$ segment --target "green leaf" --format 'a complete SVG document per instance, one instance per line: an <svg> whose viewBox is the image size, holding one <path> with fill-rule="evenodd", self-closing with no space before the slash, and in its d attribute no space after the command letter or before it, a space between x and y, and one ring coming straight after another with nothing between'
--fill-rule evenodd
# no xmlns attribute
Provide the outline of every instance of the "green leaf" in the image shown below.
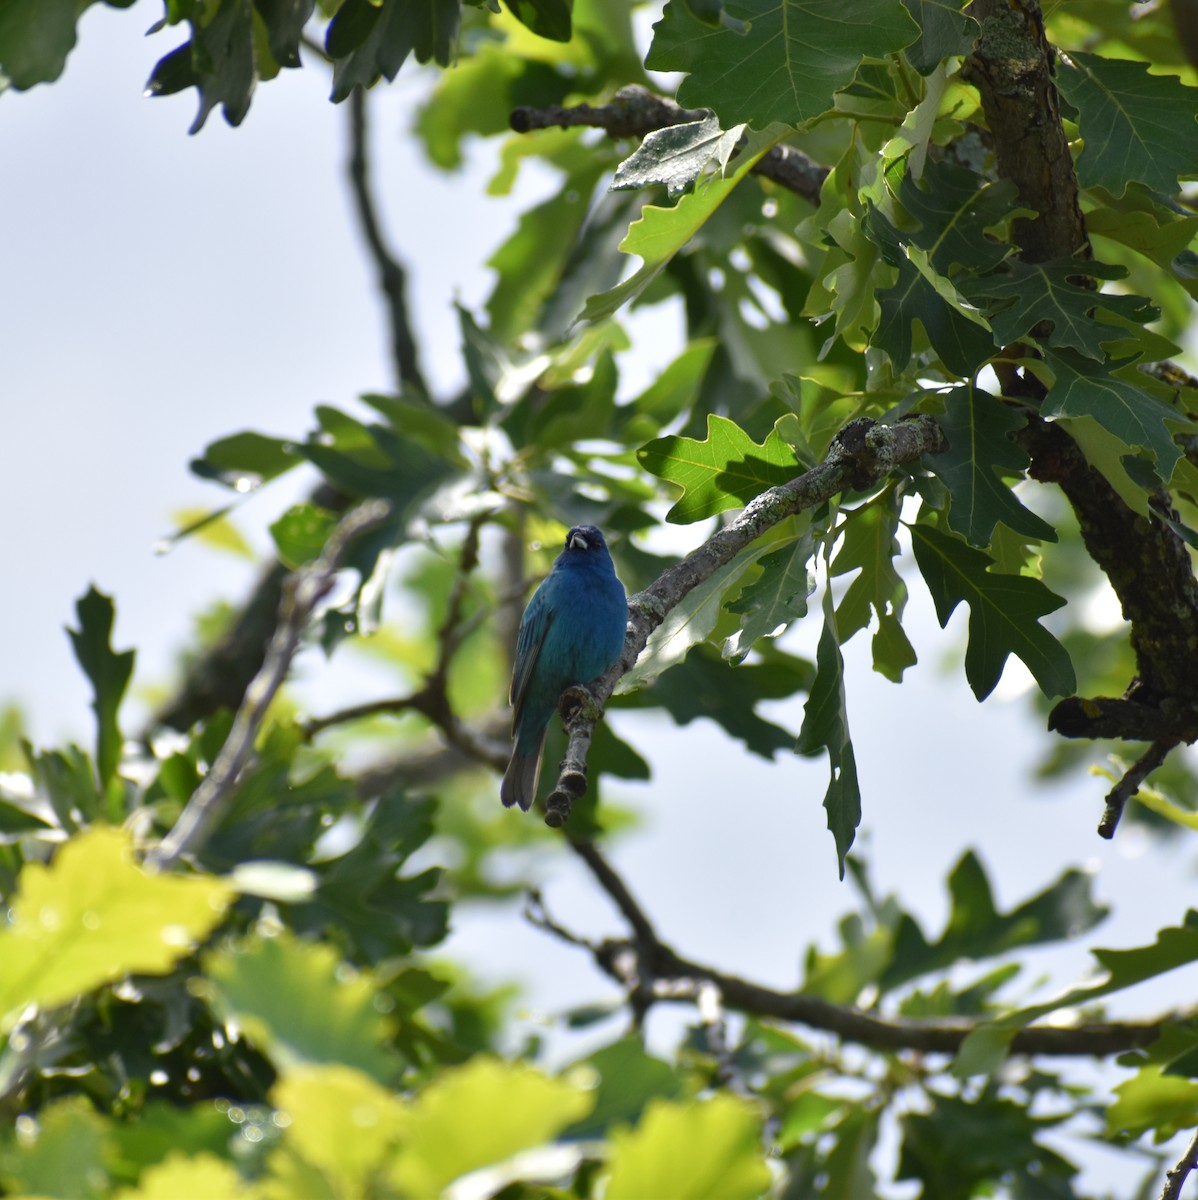
<svg viewBox="0 0 1198 1200"><path fill-rule="evenodd" d="M946 396L946 411L940 423L949 444L945 453L928 457L927 464L949 489L952 499L947 524L976 547L988 547L998 521L1028 538L1057 541L1055 529L1025 507L999 477L1002 472L1025 472L1030 458L1012 442L1010 434L1023 427L1026 419L984 390L968 385L952 389Z"/></svg>
<svg viewBox="0 0 1198 1200"><path fill-rule="evenodd" d="M1175 261L1189 246L1198 234L1198 217L1179 216L1174 212L1160 208L1137 187L1126 192L1123 201L1113 201L1085 212L1086 232L1092 237L1108 238L1142 255L1159 266L1171 269Z"/></svg>
<svg viewBox="0 0 1198 1200"><path fill-rule="evenodd" d="M786 698L809 688L814 675L811 665L804 660L782 656L779 660L732 666L706 645L691 647L684 663L663 674L643 697L644 707L662 705L679 726L704 718L715 721L731 736L743 742L752 753L772 760L776 752L793 746L793 734L756 714L755 705L762 701Z"/></svg>
<svg viewBox="0 0 1198 1200"><path fill-rule="evenodd" d="M899 4L880 5L874 0L754 0L724 4L727 13L746 28L742 34L727 28L715 29L695 18L687 6L671 0L657 24L645 66L652 70L689 72L676 93L678 101L686 106L711 108L726 127L744 122L760 129L774 121L799 126L832 108L834 92L850 83L863 57L880 59L909 45L920 31Z"/></svg>
<svg viewBox="0 0 1198 1200"><path fill-rule="evenodd" d="M895 234L925 250L936 272L947 276L955 267L965 266L978 273L996 269L1011 251L1005 240L985 236L987 231L1000 224L1011 214L1017 191L1009 180L986 182L972 171L946 158L927 162L921 179L917 181L909 174L904 175L898 194L902 206L920 225L919 229Z"/></svg>
<svg viewBox="0 0 1198 1200"><path fill-rule="evenodd" d="M98 1200L111 1195L105 1152L109 1124L82 1096L71 1096L48 1103L38 1111L31 1133L9 1143L0 1160L6 1196L15 1194L30 1198L60 1198L74 1200Z"/></svg>
<svg viewBox="0 0 1198 1200"><path fill-rule="evenodd" d="M349 970L332 945L301 941L284 932L267 938L255 938L206 955L202 963L215 1008L226 1022L235 1022L283 1073L300 1064L341 1063L385 1083L397 1077L399 1063L388 1042L389 1024L376 1005L379 993L372 976Z"/></svg>
<svg viewBox="0 0 1198 1200"><path fill-rule="evenodd" d="M288 471L303 461L293 444L287 440L251 431L244 431L209 443L200 459L191 460L190 468L198 477L219 482L240 493L248 492Z"/></svg>
<svg viewBox="0 0 1198 1200"><path fill-rule="evenodd" d="M133 671L136 651L115 652L110 645L115 613L111 598L99 592L93 586L75 603L79 629L67 629L76 658L92 685L93 693L92 707L96 716L96 767L99 786L102 791L114 776L121 758L122 740L118 722L119 708Z"/></svg>
<svg viewBox="0 0 1198 1200"><path fill-rule="evenodd" d="M572 30L571 18L572 0L506 0L507 5L518 20L533 32L540 36L556 42L570 42Z"/></svg>
<svg viewBox="0 0 1198 1200"><path fill-rule="evenodd" d="M869 1161L877 1143L881 1114L878 1110L862 1106L849 1107L846 1117L828 1131L835 1138L824 1165L827 1183L821 1194L829 1200L863 1200L877 1195L877 1181Z"/></svg>
<svg viewBox="0 0 1198 1200"><path fill-rule="evenodd" d="M1013 654L1022 659L1046 696L1064 695L1075 690L1075 675L1067 651L1037 620L1066 603L1039 580L1025 576L996 574L987 570L994 560L960 540L921 523L910 526L915 559L932 596L942 628L962 600L970 606L969 635L964 671L977 699L985 699L997 684L1008 656Z"/></svg>
<svg viewBox="0 0 1198 1200"><path fill-rule="evenodd" d="M829 586L824 592L824 622L817 650L817 673L805 706L804 720L795 749L797 753L810 756L827 749L829 759L830 779L823 803L836 845L840 878L844 879L845 861L861 819L861 797L856 764L848 723L843 660L838 639L831 590Z"/></svg>
<svg viewBox="0 0 1198 1200"><path fill-rule="evenodd" d="M1110 433L1130 447L1142 446L1152 454L1162 479L1169 480L1181 454L1165 421L1186 422L1182 413L1157 399L1147 390L1112 373L1109 364L1092 363L1078 355L1065 352L1047 352L1046 359L1055 376L1041 411L1045 417L1091 417Z"/></svg>
<svg viewBox="0 0 1198 1200"><path fill-rule="evenodd" d="M814 589L814 579L807 566L816 548L808 516L801 517L802 532L791 542L760 559L761 574L744 588L736 599L727 605L727 610L743 618L740 629L729 648L729 657L744 657L759 638L777 636L792 622L807 614L807 598Z"/></svg>
<svg viewBox="0 0 1198 1200"><path fill-rule="evenodd" d="M676 435L661 438L647 444L637 452L638 461L646 471L682 488L683 494L666 515L666 520L678 524L691 523L744 504L769 488L787 482L802 469L793 450L773 429L762 444L756 443L730 419L710 413L707 420L707 438L703 441Z"/></svg>
<svg viewBox="0 0 1198 1200"><path fill-rule="evenodd" d="M393 1159L400 1134L406 1127L406 1108L390 1088L384 1087L368 1076L342 1064L295 1065L271 1088L271 1101L289 1120L285 1145L271 1157L272 1196L350 1197L378 1194L377 1174ZM319 1171L326 1190L318 1190L308 1178L301 1188L295 1183L306 1174L291 1163L298 1158L300 1164Z"/></svg>
<svg viewBox="0 0 1198 1200"><path fill-rule="evenodd" d="M1137 325L1155 318L1160 312L1143 297L1122 294L1100 293L1073 281L1080 277L1110 280L1126 277L1126 268L1090 260L1058 259L1048 262L1032 263L1011 259L1003 272L963 281L962 288L970 298L983 307L999 345L1009 344L1033 333L1042 344L1056 348L1071 348L1095 360L1104 359L1103 345L1126 335L1122 327L1101 321L1094 310L1107 310ZM1035 328L1043 322L1049 326L1047 333Z"/></svg>
<svg viewBox="0 0 1198 1200"><path fill-rule="evenodd" d="M159 974L167 971L215 928L235 894L225 883L207 876L149 875L134 863L130 836L113 828L96 826L64 843L48 866L28 863L21 871L8 926L0 931L0 959L5 963L0 978L0 1027L8 1031L30 1003L49 1009L129 974Z"/></svg>
<svg viewBox="0 0 1198 1200"><path fill-rule="evenodd" d="M254 0L254 6L265 28L271 55L280 67L298 68L302 65L299 53L303 31L315 8L315 0Z"/></svg>
<svg viewBox="0 0 1198 1200"><path fill-rule="evenodd" d="M674 125L650 132L630 157L619 164L611 186L613 190L640 188L655 185L664 185L671 196L678 195L693 183L714 159L718 159L722 170L744 131L744 126L737 126L725 134L715 116L708 116L700 121Z"/></svg>
<svg viewBox="0 0 1198 1200"><path fill-rule="evenodd" d="M636 1130L612 1132L611 1173L604 1195L606 1200L643 1200L647 1197L668 1197L672 1200L757 1200L770 1188L771 1176L761 1149L761 1121L753 1105L732 1094L720 1094L706 1100L681 1103L658 1100L651 1102Z"/></svg>
<svg viewBox="0 0 1198 1200"><path fill-rule="evenodd" d="M870 236L881 246L884 258L899 271L895 285L875 292L881 316L871 343L886 351L898 371L905 370L912 354L912 324L918 320L933 348L949 371L963 377L969 377L994 352L994 338L957 293L955 286L933 269L924 251L916 246L904 245L900 234L880 212L871 209L867 223Z"/></svg>
<svg viewBox="0 0 1198 1200"><path fill-rule="evenodd" d="M1100 57L1089 53L1071 52L1056 75L1059 88L1079 113L1079 126L1085 144L1076 167L1082 187L1103 186L1118 198L1130 182L1135 180L1154 190L1170 195L1176 192L1179 176L1193 177L1198 169L1198 89L1183 85L1177 77L1152 75L1147 63Z"/></svg>
<svg viewBox="0 0 1198 1200"><path fill-rule="evenodd" d="M925 76L931 74L945 58L968 55L980 31L977 21L961 12L969 0L902 0L921 30L919 38L905 49L905 56L915 70Z"/></svg>
<svg viewBox="0 0 1198 1200"><path fill-rule="evenodd" d="M322 865L322 877L312 901L291 908L288 921L296 931L325 937L331 928L354 943L357 961L374 962L411 953L413 946L430 946L444 939L448 929L449 901L437 896L442 880L442 869L431 866L410 875L401 874L403 864L433 833L433 800L405 796L399 787L385 792L364 824L360 838L349 850Z"/></svg>
<svg viewBox="0 0 1198 1200"><path fill-rule="evenodd" d="M305 502L291 507L268 528L276 546L280 560L291 570L295 570L315 560L320 554L337 524L337 515L318 505Z"/></svg>
<svg viewBox="0 0 1198 1200"><path fill-rule="evenodd" d="M431 0L427 3L413 3L408 0L345 0L330 23L326 36L326 50L334 64L332 99L337 102L343 101L356 86L370 87L382 76L392 82L410 53L423 63L433 59L442 66L449 66L455 53L461 13L460 0Z"/></svg>
<svg viewBox="0 0 1198 1200"><path fill-rule="evenodd" d="M1061 1009L1079 1008L1198 960L1198 910L1187 910L1182 926L1165 927L1159 930L1152 944L1121 950L1099 948L1091 952L1101 971L1099 983L1084 983L1057 995L1051 1000L1014 1010L991 1023L980 1026L967 1037L958 1056L984 1059L980 1069L991 1070L1001 1060L1014 1034L1022 1027ZM974 1054L974 1044L981 1041L986 1044L986 1054Z"/></svg>
<svg viewBox="0 0 1198 1200"><path fill-rule="evenodd" d="M254 11L250 0L217 0L216 6L207 6L199 18L191 20L192 40L158 62L145 88L150 96L169 95L193 86L200 92L199 111L188 132L195 135L202 127L210 113L219 103L228 124L238 126L247 114L258 75L254 43Z"/></svg>
<svg viewBox="0 0 1198 1200"><path fill-rule="evenodd" d="M640 295L718 209L761 157L789 131L776 126L762 132L751 134L746 145L730 164L730 173L710 176L700 181L670 209L646 204L638 221L633 222L619 248L623 253L641 256L644 264L619 286L588 299L579 320L597 321L614 314L622 305Z"/></svg>
<svg viewBox="0 0 1198 1200"><path fill-rule="evenodd" d="M638 1036L632 1035L599 1050L576 1065L598 1072L599 1078L593 1111L561 1132L562 1139L574 1140L600 1137L615 1125L636 1123L649 1101L660 1098L674 1099L683 1091L683 1081L677 1070L665 1062L648 1054Z"/></svg>
<svg viewBox="0 0 1198 1200"><path fill-rule="evenodd" d="M27 89L38 83L56 80L62 73L66 60L76 41L76 21L92 0L7 0L0 7L0 71L10 79L13 87L19 90Z"/></svg>
<svg viewBox="0 0 1198 1200"><path fill-rule="evenodd" d="M1167 1073L1162 1065L1147 1064L1131 1078L1115 1086L1113 1090L1117 1098L1106 1110L1106 1128L1108 1136L1125 1136L1136 1137L1151 1129L1158 1142L1184 1129L1193 1129L1198 1123L1198 1082Z"/></svg>
<svg viewBox="0 0 1198 1200"><path fill-rule="evenodd" d="M1062 1118L1033 1117L1026 1106L988 1090L972 1101L933 1092L929 1095L930 1111L908 1114L901 1119L902 1148L896 1178L923 1182L923 1195L941 1200L966 1200L993 1190L980 1184L1019 1177L1029 1182L1014 1195L1047 1197L1075 1195L1068 1181L1077 1171L1056 1153L1034 1141L1040 1129L1050 1128ZM1048 1189L1053 1176L1064 1181L1064 1188ZM1036 1172L1030 1177L1025 1170L1034 1163ZM1041 1190L1032 1190L1038 1180Z"/></svg>
<svg viewBox="0 0 1198 1200"><path fill-rule="evenodd" d="M403 1195L436 1197L449 1182L477 1168L505 1160L517 1152L552 1140L562 1129L582 1119L594 1107L595 1097L564 1080L551 1078L523 1063L507 1063L481 1056L463 1067L442 1072L417 1098L408 1110L404 1144L390 1176ZM468 1139L462 1136L463 1129L471 1131Z"/></svg>
<svg viewBox="0 0 1198 1200"><path fill-rule="evenodd" d="M1016 949L1074 938L1099 924L1110 910L1093 902L1093 875L1071 868L1063 873L1051 886L1004 914L996 908L987 874L975 851L965 852L948 877L950 913L940 939L929 943L917 921L904 913L896 926L892 960L877 984L886 992L929 972L946 970L962 960L981 961Z"/></svg>
<svg viewBox="0 0 1198 1200"><path fill-rule="evenodd" d="M888 499L876 501L845 514L842 541L831 567L832 577L859 572L846 589L836 610L837 638L842 644L869 624L871 609L877 615L878 625L872 645L874 669L893 682L901 682L904 670L916 662L915 652L902 628L901 619L908 595L906 586L894 566L894 556L900 551L895 535L898 523L898 497L892 492Z"/></svg>
<svg viewBox="0 0 1198 1200"><path fill-rule="evenodd" d="M141 1173L136 1190L122 1190L116 1200L178 1200L185 1196L201 1196L206 1200L240 1200L248 1195L246 1182L232 1163L211 1153L189 1155L173 1151Z"/></svg>

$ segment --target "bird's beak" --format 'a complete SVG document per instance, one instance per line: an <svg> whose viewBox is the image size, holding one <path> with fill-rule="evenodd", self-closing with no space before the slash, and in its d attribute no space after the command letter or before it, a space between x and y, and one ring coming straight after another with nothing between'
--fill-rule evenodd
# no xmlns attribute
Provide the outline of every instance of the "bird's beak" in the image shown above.
<svg viewBox="0 0 1198 1200"><path fill-rule="evenodd" d="M569 548L575 550L581 550L585 551L588 547L588 543L586 537L581 533L573 533L569 539Z"/></svg>

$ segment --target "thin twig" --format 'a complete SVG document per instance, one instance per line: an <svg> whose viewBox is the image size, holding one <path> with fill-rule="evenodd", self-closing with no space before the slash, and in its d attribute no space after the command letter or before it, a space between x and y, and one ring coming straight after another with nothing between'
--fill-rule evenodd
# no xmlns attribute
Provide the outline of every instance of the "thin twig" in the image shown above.
<svg viewBox="0 0 1198 1200"><path fill-rule="evenodd" d="M628 631L620 660L599 680L586 689L578 689L585 697L566 722L568 741L563 767L546 813L546 823L556 827L568 820L570 802L585 793L587 752L595 724L620 678L634 667L651 634L690 591L707 580L757 538L784 519L822 503L847 488L862 490L876 485L895 468L918 460L922 455L939 453L947 446L942 431L932 416L919 415L886 427L863 417L849 423L835 438L824 462L785 484L766 490L750 502L739 516L678 563L662 572L648 588L630 598Z"/></svg>
<svg viewBox="0 0 1198 1200"><path fill-rule="evenodd" d="M518 134L553 127L598 127L614 138L643 137L656 130L676 125L700 121L709 115L708 111L687 109L640 86L632 85L620 89L608 104L596 106L583 103L575 106L518 107L510 113L510 125ZM754 167L752 173L768 178L818 206L821 188L829 170L792 147L780 144L766 154Z"/></svg>
<svg viewBox="0 0 1198 1200"><path fill-rule="evenodd" d="M428 678L426 689L444 692L453 655L462 640L463 610L471 576L478 564L481 529L493 514L489 511L482 511L474 515L469 521L459 554L456 576L447 607L446 616L437 635L438 654L436 663Z"/></svg>
<svg viewBox="0 0 1198 1200"><path fill-rule="evenodd" d="M301 727L304 739L309 740L331 727L379 715L394 715L411 711L419 711L422 703L420 692L405 696L384 698L342 708L322 717L311 718L304 722Z"/></svg>
<svg viewBox="0 0 1198 1200"><path fill-rule="evenodd" d="M567 839L567 845L587 866L601 887L611 899L637 937L649 943L658 943L657 935L649 919L620 876L592 841Z"/></svg>
<svg viewBox="0 0 1198 1200"><path fill-rule="evenodd" d="M147 856L147 866L160 871L172 865L183 855L196 852L207 840L229 803L273 699L283 683L317 605L333 587L338 570L352 542L383 523L393 510L387 501L369 499L346 515L334 530L318 560L290 577L284 586L278 621L262 666L247 689L229 733L212 766L163 842Z"/></svg>
<svg viewBox="0 0 1198 1200"><path fill-rule="evenodd" d="M842 1039L879 1050L955 1054L980 1023L963 1019L923 1020L883 1017L852 1006L840 1005L797 991L784 992L763 986L681 956L663 942L624 880L593 843L580 841L567 843L584 861L631 928L632 938L586 943L599 969L628 990L635 1017L642 1017L645 1007L654 1003L697 1003L703 984L715 985L725 1009L800 1024L833 1034ZM1145 1022L1090 1022L1073 1026L1030 1025L1014 1034L1010 1053L1028 1055L1104 1057L1151 1044L1166 1023L1189 1018L1193 1013L1171 1013Z"/></svg>
<svg viewBox="0 0 1198 1200"><path fill-rule="evenodd" d="M386 245L370 188L368 157L368 130L366 89L356 86L350 93L348 104L351 146L348 173L358 219L370 253L378 272L379 284L388 312L393 356L400 388L417 392L426 397L430 395L419 361L419 355L410 320L406 296L406 271Z"/></svg>
<svg viewBox="0 0 1198 1200"><path fill-rule="evenodd" d="M1166 1181L1159 1200L1180 1200L1181 1190L1189 1174L1198 1167L1198 1133L1196 1131L1181 1160L1172 1168L1166 1172Z"/></svg>
<svg viewBox="0 0 1198 1200"><path fill-rule="evenodd" d="M1127 801L1133 796L1149 774L1162 764L1167 756L1180 743L1174 738L1163 738L1153 742L1148 749L1128 770L1123 777L1106 796L1104 812L1098 828L1099 836L1109 840L1113 837Z"/></svg>

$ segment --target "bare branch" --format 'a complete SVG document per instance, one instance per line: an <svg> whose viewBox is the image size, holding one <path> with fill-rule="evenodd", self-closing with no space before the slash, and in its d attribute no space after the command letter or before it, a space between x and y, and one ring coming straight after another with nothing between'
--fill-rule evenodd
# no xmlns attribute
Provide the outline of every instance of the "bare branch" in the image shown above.
<svg viewBox="0 0 1198 1200"><path fill-rule="evenodd" d="M365 88L357 87L351 91L347 107L349 115L351 147L348 171L355 208L364 237L378 273L379 286L388 312L393 357L400 389L415 391L426 397L430 395L419 361L418 351L410 320L406 296L406 271L386 245L370 188L368 150L367 96Z"/></svg>
<svg viewBox="0 0 1198 1200"><path fill-rule="evenodd" d="M1161 1194L1160 1200L1180 1200L1182 1187L1190 1173L1198 1167L1198 1133L1196 1131L1181 1160L1172 1168L1166 1172L1166 1182Z"/></svg>
<svg viewBox="0 0 1198 1200"><path fill-rule="evenodd" d="M569 107L549 106L544 108L518 107L510 115L511 128L519 133L554 127L601 127L613 138L641 137L661 128L702 120L709 115L707 111L687 109L640 86L630 85L619 90L610 103L599 106L584 104ZM753 168L753 173L768 178L818 206L822 186L829 170L792 147L780 144L766 154Z"/></svg>
<svg viewBox="0 0 1198 1200"><path fill-rule="evenodd" d="M1149 774L1162 764L1170 752L1179 744L1176 739L1164 738L1153 743L1148 749L1129 769L1121 780L1106 796L1104 813L1098 828L1099 835L1108 840L1112 839L1127 801L1133 796Z"/></svg>
<svg viewBox="0 0 1198 1200"><path fill-rule="evenodd" d="M316 607L332 587L347 550L358 537L382 524L392 512L390 504L382 500L368 500L349 512L335 528L318 560L290 577L284 584L278 622L262 665L246 691L222 749L175 824L161 844L147 856L147 866L160 871L174 864L182 855L196 852L205 842L229 804L239 778L251 756L254 743L270 705L282 685Z"/></svg>
<svg viewBox="0 0 1198 1200"><path fill-rule="evenodd" d="M578 704L566 724L569 741L562 771L551 799L545 822L558 827L568 818L570 802L585 793L587 753L594 726L619 679L633 668L652 632L689 592L712 576L746 546L782 520L822 503L849 487L864 489L882 481L894 468L942 451L947 443L935 419L921 414L887 427L862 417L852 422L836 436L824 462L787 483L765 491L750 502L738 518L720 530L683 560L662 572L648 588L629 599L629 629L621 659L589 689L573 689L589 702Z"/></svg>
<svg viewBox="0 0 1198 1200"><path fill-rule="evenodd" d="M635 1011L656 1002L697 1003L704 985L714 985L725 1009L804 1025L877 1050L954 1054L979 1022L962 1019L928 1020L886 1018L852 1006L840 1005L797 991L784 992L754 983L681 956L660 940L652 924L624 881L592 842L568 842L627 921L633 937L592 944L567 933L567 939L585 944L602 972L629 990ZM1151 1044L1167 1022L1188 1018L1193 1013L1173 1013L1143 1022L1089 1022L1073 1026L1031 1025L1015 1033L1010 1052L1024 1055L1105 1057Z"/></svg>

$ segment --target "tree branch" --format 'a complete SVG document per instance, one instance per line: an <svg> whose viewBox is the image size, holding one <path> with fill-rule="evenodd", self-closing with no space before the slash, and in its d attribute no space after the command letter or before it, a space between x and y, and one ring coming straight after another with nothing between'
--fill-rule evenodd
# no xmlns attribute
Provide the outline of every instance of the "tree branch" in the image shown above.
<svg viewBox="0 0 1198 1200"><path fill-rule="evenodd" d="M554 127L600 127L613 138L643 137L661 128L699 121L710 115L706 110L687 109L638 85L630 85L619 90L608 104L595 107L585 103L576 106L518 107L510 115L511 128L518 133ZM829 172L827 168L815 162L793 147L778 144L753 167L752 172L767 178L818 206L821 187Z"/></svg>
<svg viewBox="0 0 1198 1200"><path fill-rule="evenodd" d="M348 166L348 173L357 216L371 256L377 269L379 285L388 313L393 357L400 389L418 392L427 398L430 394L419 361L418 352L410 321L406 297L406 271L386 245L370 189L368 158L368 130L366 89L357 86L351 91L347 107L349 115L351 150Z"/></svg>
<svg viewBox="0 0 1198 1200"><path fill-rule="evenodd" d="M1059 97L1053 78L1053 50L1047 40L1038 0L975 0L969 12L979 21L982 30L973 54L962 66L961 77L978 89L995 148L1000 174L1016 183L1022 203L1037 213L1036 217L1016 220L1012 231L1025 261L1036 262L1091 253L1079 203L1078 184L1068 143L1061 121Z"/></svg>
<svg viewBox="0 0 1198 1200"><path fill-rule="evenodd" d="M1122 701L1066 699L1050 717L1050 729L1071 737L1117 736L1152 741L1167 738L1190 742L1198 732L1198 673L1193 667L1198 638L1198 589L1186 545L1163 519L1132 512L1063 429L1034 415L1016 439L1031 456L1031 477L1059 485L1076 513L1086 550L1110 581L1130 626L1138 673ZM1001 174L1017 185L1020 202L1038 215L1014 222L1014 236L1023 258L1030 263L1092 254L1079 202L1079 187L1062 121L1054 75L1054 52L1046 37L1037 0L975 0L970 12L981 22L981 35L961 75L979 91ZM1003 393L1038 404L1047 393L1043 384L1029 373L1006 373ZM1162 493L1157 503L1167 517L1171 511L1168 497Z"/></svg>
<svg viewBox="0 0 1198 1200"><path fill-rule="evenodd" d="M1103 816L1098 827L1099 835L1108 840L1112 839L1126 803L1137 791L1149 774L1162 764L1167 756L1179 743L1174 739L1164 738L1153 743L1148 749L1128 770L1120 781L1106 796Z"/></svg>
<svg viewBox="0 0 1198 1200"><path fill-rule="evenodd" d="M1182 1187L1190 1173L1198 1167L1198 1133L1196 1131L1183 1156L1175 1166L1166 1172L1166 1182L1161 1194L1160 1200L1180 1200Z"/></svg>
<svg viewBox="0 0 1198 1200"><path fill-rule="evenodd" d="M147 855L147 867L162 871L183 856L201 848L227 808L242 772L251 757L254 743L270 705L282 685L316 607L332 588L346 552L357 538L382 524L391 514L391 505L383 500L368 500L349 512L335 528L318 560L290 577L284 584L278 622L262 665L247 689L224 745L175 824L159 846Z"/></svg>
<svg viewBox="0 0 1198 1200"><path fill-rule="evenodd" d="M566 942L586 947L601 971L628 990L636 1012L658 1002L696 1003L704 985L715 985L725 1008L751 1015L800 1024L876 1050L955 1054L967 1036L982 1023L963 1019L921 1020L882 1017L853 1006L840 1005L797 991L786 992L766 987L681 956L663 942L624 881L592 842L570 842L570 849L584 861L604 892L611 898L633 932L630 939L608 939L597 945L564 930ZM1024 1055L1105 1057L1151 1044L1167 1022L1182 1019L1193 1014L1173 1013L1143 1022L1089 1022L1073 1026L1030 1025L1014 1034L1010 1053ZM539 926L557 934L560 927L548 922Z"/></svg>
<svg viewBox="0 0 1198 1200"><path fill-rule="evenodd" d="M571 689L587 701L576 705L566 723L568 742L563 768L547 804L546 823L556 827L567 821L572 801L585 794L587 753L594 726L619 679L634 667L652 632L688 593L711 576L763 533L788 517L824 502L849 487L863 490L880 482L896 467L916 461L923 455L940 453L946 445L942 431L934 419L922 414L887 427L862 417L850 423L836 436L824 462L785 484L769 489L752 500L738 517L678 563L662 572L650 586L629 599L629 626L621 659L588 689Z"/></svg>

